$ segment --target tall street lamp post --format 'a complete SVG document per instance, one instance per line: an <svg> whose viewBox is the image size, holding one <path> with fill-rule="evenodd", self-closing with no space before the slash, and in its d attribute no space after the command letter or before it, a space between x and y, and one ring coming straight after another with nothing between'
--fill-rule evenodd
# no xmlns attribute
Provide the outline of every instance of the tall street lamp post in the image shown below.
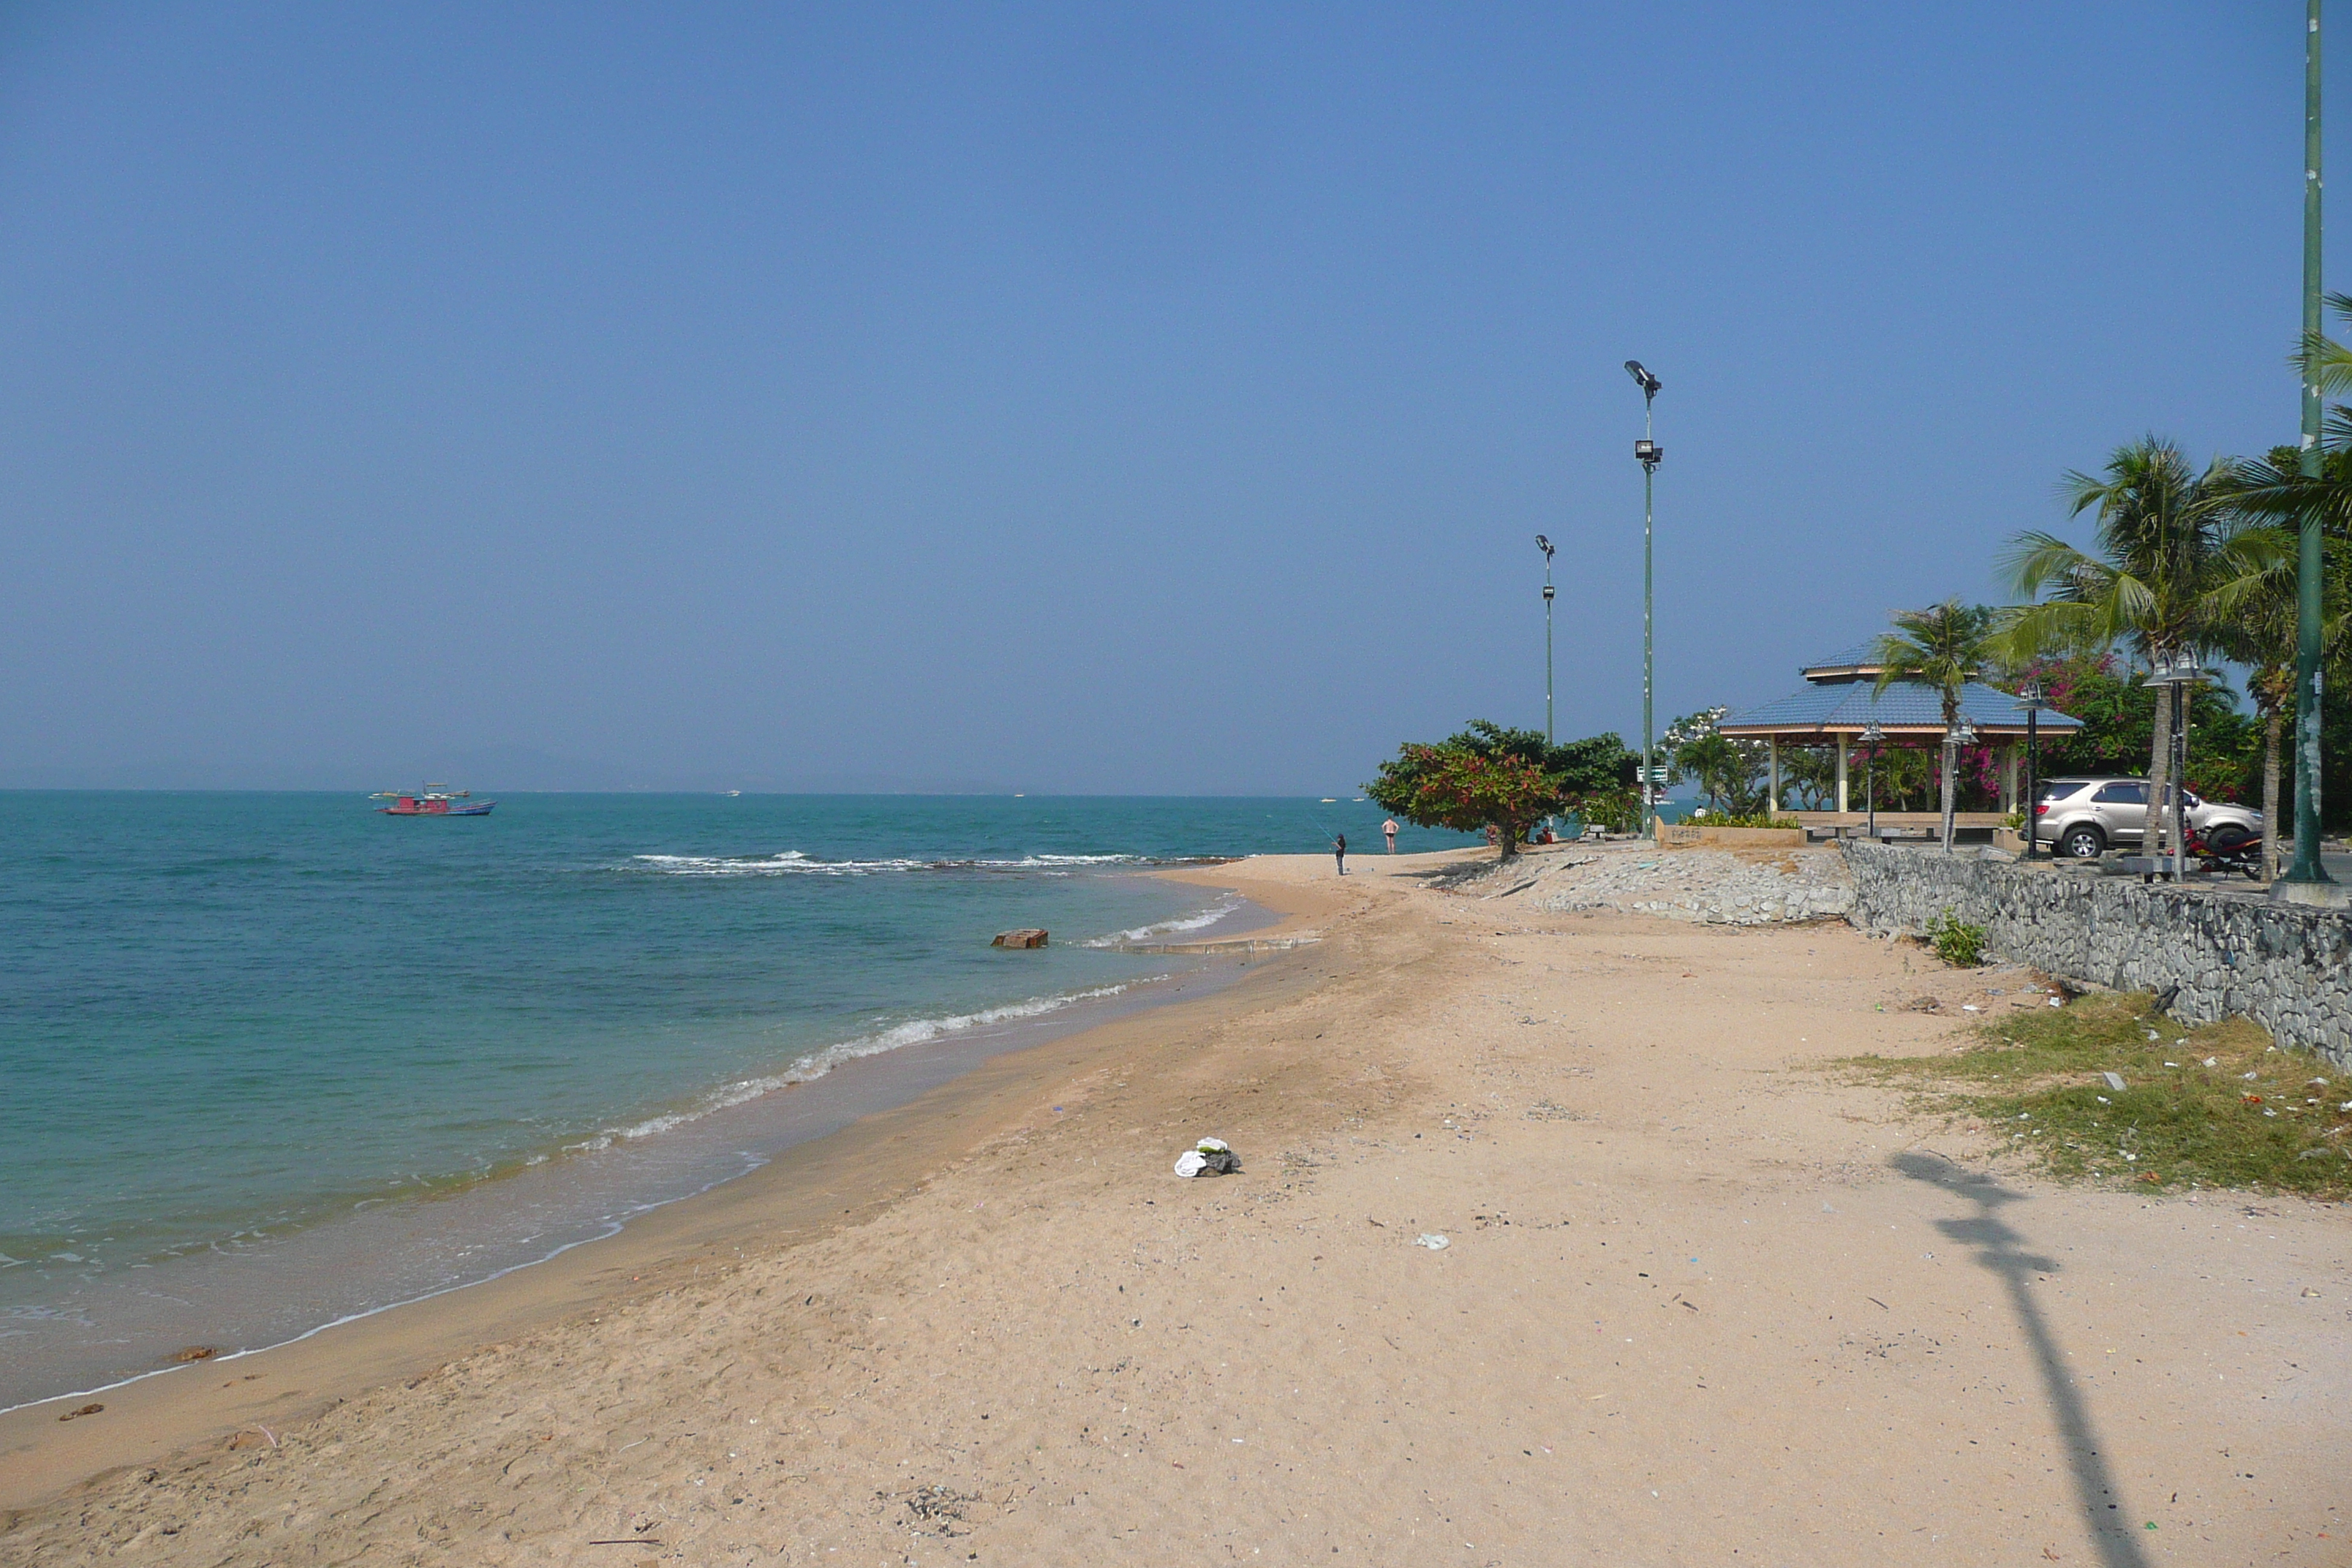
<svg viewBox="0 0 2352 1568"><path fill-rule="evenodd" d="M2027 710L2027 731L2025 787L2021 815L2026 837L2025 858L2030 860L2035 858L2038 836L2036 778L2038 761L2038 713L2047 701L2046 689L2039 679L2029 679L2017 693L2017 701Z"/></svg>
<svg viewBox="0 0 2352 1568"><path fill-rule="evenodd" d="M1546 740L1548 748L1554 743L1552 609L1556 592L1551 580L1552 563L1555 547L1546 535L1538 533L1535 539L1545 558L1545 580L1542 591L1545 616Z"/></svg>
<svg viewBox="0 0 2352 1568"><path fill-rule="evenodd" d="M1654 441L1654 400L1663 384L1637 361L1628 360L1624 367L1644 394L1644 437L1635 444L1635 456L1644 471L1644 592L1643 596L1643 829L1645 836L1654 835L1653 776L1654 726L1653 550L1653 509L1654 471L1664 455L1661 447Z"/></svg>
<svg viewBox="0 0 2352 1568"><path fill-rule="evenodd" d="M2297 891L2332 883L2320 855L2322 540L2318 515L2307 512L2300 522L2295 712L2294 859L2278 889L2284 898L2332 902L2328 895ZM2306 359L2303 368L2299 473L2307 479L2321 476L2322 399L2315 369L2306 356L2321 332L2321 270L2322 239L2320 0L2307 0L2305 83L2305 131L2302 323Z"/></svg>

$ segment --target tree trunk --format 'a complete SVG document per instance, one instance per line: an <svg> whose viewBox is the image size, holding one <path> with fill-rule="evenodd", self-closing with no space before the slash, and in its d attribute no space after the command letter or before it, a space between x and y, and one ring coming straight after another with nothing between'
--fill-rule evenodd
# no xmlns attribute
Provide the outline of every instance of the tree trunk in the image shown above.
<svg viewBox="0 0 2352 1568"><path fill-rule="evenodd" d="M2266 880L2276 881L2281 867L2280 836L2277 830L2281 776L2281 748L2284 714L2278 708L2271 708L2265 715L2265 749L2263 781L2263 858Z"/></svg>
<svg viewBox="0 0 2352 1568"><path fill-rule="evenodd" d="M2146 688L2154 693L2156 700L2153 744L2141 853L2151 855L2162 853L2171 814L2160 806L2168 779L2171 733L2169 688L2161 687Z"/></svg>
<svg viewBox="0 0 2352 1568"><path fill-rule="evenodd" d="M1955 833L1956 773L1957 747L1948 741L1941 748L1941 780L1942 844L1944 851L1948 854L1952 851Z"/></svg>
<svg viewBox="0 0 2352 1568"><path fill-rule="evenodd" d="M1500 847L1498 864L1506 863L1518 853L1517 840L1521 830L1515 825L1498 824L1495 826Z"/></svg>

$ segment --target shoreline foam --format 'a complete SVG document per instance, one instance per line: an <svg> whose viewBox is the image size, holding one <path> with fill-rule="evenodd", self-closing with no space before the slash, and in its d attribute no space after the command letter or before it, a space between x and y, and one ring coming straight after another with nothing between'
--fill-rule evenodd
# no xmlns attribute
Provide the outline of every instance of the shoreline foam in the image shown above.
<svg viewBox="0 0 2352 1568"><path fill-rule="evenodd" d="M160 1359L188 1343L216 1345L213 1364L304 1341L320 1332L535 1268L587 1242L609 1238L648 1215L752 1173L793 1144L924 1090L938 1075L930 1060L879 1061L900 1052L948 1053L968 1066L998 1053L1019 1050L1216 979L1207 964L959 1012L910 1018L802 1053L780 1068L703 1089L684 1103L476 1175L394 1195L322 1202L317 1213L233 1246L186 1249L122 1264L51 1299L18 1338L16 1374L0 1386L0 1415L63 1399L84 1399L182 1370ZM835 1090L815 1087L854 1063L872 1063L865 1081ZM1218 899L1202 926L1244 913L1245 901ZM760 1103L796 1089L791 1105ZM887 1086L893 1074L909 1080L904 1092ZM614 1160L632 1161L634 1173L610 1167ZM160 1301L176 1321L157 1321Z"/></svg>

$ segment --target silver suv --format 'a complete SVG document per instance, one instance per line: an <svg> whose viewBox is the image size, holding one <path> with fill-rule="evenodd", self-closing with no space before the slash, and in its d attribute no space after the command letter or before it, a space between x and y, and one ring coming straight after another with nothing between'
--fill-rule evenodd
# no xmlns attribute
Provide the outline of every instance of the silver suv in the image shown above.
<svg viewBox="0 0 2352 1568"><path fill-rule="evenodd" d="M2146 835L2148 795L2146 779L2117 776L2055 778L2041 784L2033 807L2035 838L2063 858L2095 858L2111 847L2138 847ZM2203 833L2217 848L2263 834L2262 813L2232 805L2205 802L2192 791L2183 791L2190 828Z"/></svg>

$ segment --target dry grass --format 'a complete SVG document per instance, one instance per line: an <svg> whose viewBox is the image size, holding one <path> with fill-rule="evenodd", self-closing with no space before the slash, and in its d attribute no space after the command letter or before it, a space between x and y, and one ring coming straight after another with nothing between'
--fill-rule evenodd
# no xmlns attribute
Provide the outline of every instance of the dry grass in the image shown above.
<svg viewBox="0 0 2352 1568"><path fill-rule="evenodd" d="M1853 1058L1839 1065L1881 1080L1910 1083L1919 1110L1980 1121L2020 1154L2060 1178L2172 1188L2242 1188L2337 1199L2352 1194L2352 1080L2317 1057L2276 1047L2260 1026L2242 1019L2191 1027L2164 1014L2144 994L2084 996L2065 1006L1985 1024L1974 1042L1949 1054L1922 1058ZM2125 1080L2121 1090L2106 1082L2110 1071Z"/></svg>

